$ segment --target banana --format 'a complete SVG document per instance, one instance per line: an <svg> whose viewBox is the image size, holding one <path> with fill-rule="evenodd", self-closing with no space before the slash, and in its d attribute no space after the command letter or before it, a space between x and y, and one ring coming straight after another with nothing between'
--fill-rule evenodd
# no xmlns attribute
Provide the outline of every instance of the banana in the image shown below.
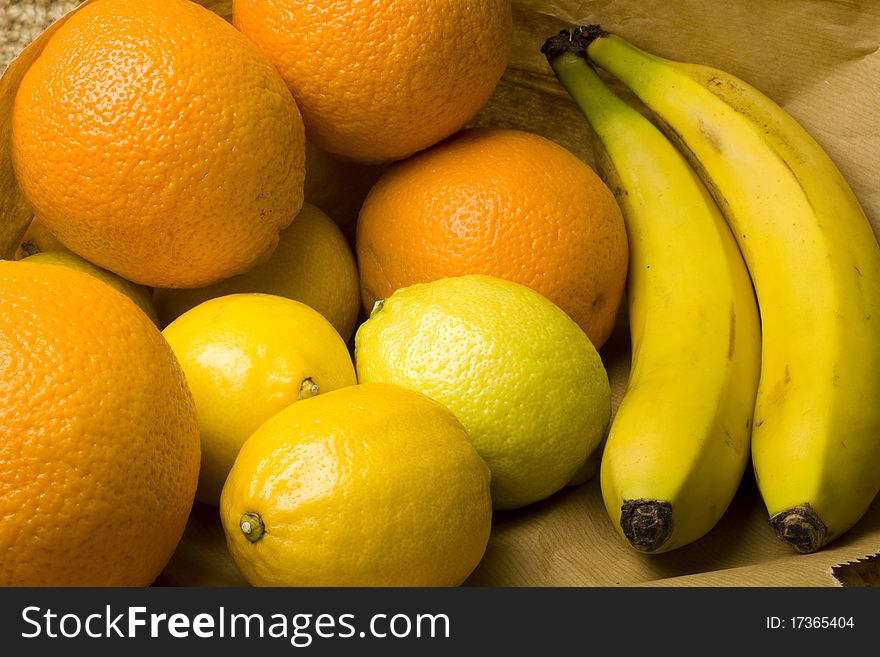
<svg viewBox="0 0 880 657"><path fill-rule="evenodd" d="M800 553L814 552L847 532L863 516L880 489L880 318L880 245L858 199L829 155L790 114L755 87L720 69L658 57L595 25L574 29L577 50L632 91L686 156L716 200L736 238L755 287L761 319L762 361L752 433L752 465L773 532Z"/></svg>
<svg viewBox="0 0 880 657"><path fill-rule="evenodd" d="M630 255L627 295L632 356L627 388L613 418L601 457L600 485L606 509L619 534L638 550L651 553L666 552L699 539L717 524L737 491L749 460L751 427L760 369L760 324L754 290L741 253L714 200L676 147L645 117L611 91L584 59L568 50L570 36L565 32L546 42L543 51L556 76L583 113L592 129L596 168L621 205L629 237Z"/></svg>

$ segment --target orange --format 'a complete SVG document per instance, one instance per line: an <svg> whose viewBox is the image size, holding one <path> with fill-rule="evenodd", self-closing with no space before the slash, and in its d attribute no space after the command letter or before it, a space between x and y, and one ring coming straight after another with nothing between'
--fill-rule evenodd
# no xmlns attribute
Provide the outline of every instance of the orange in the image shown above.
<svg viewBox="0 0 880 657"><path fill-rule="evenodd" d="M24 197L39 220L63 245L91 262L138 284L166 287L197 287L243 272L269 256L277 243L278 231L290 223L302 204L305 154L302 120L293 98L272 64L237 30L220 16L189 0L100 0L77 11L48 41L44 51L27 71L15 98L11 122L11 153L16 177Z"/></svg>
<svg viewBox="0 0 880 657"><path fill-rule="evenodd" d="M270 58L288 84L302 112L309 140L328 152L363 162L379 162L400 159L439 141L466 125L487 103L507 66L513 35L512 11L509 0L402 0L395 2L312 0L232 0L232 22Z"/></svg>
<svg viewBox="0 0 880 657"><path fill-rule="evenodd" d="M367 311L402 286L465 274L492 275L529 286L554 302L573 318L599 350L612 332L623 296L628 265L628 245L622 213L611 191L589 165L551 139L524 131L495 128L471 128L407 160L392 164L370 191L362 207L357 226L356 251L361 279L362 304Z"/></svg>
<svg viewBox="0 0 880 657"><path fill-rule="evenodd" d="M92 275L65 266L0 260L0 519L0 585L147 586L158 576L173 553L183 533L197 485L199 462L199 434L195 406L181 367L155 324L127 297Z"/></svg>
<svg viewBox="0 0 880 657"><path fill-rule="evenodd" d="M70 251L62 250L48 250L36 252L21 259L33 263L42 263L60 265L70 267L97 277L132 299L148 316L154 324L159 325L159 319L152 296L150 288L130 282L113 273L98 267Z"/></svg>

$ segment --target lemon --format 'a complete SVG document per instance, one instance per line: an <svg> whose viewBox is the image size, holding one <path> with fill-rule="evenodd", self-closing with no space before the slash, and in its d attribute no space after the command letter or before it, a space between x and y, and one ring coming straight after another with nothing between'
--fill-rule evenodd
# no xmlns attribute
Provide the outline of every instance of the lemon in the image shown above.
<svg viewBox="0 0 880 657"><path fill-rule="evenodd" d="M483 558L491 527L490 471L473 447L463 426L446 407L420 393L388 384L357 384L291 405L270 418L242 446L223 489L219 512L230 552L246 580L254 586L455 586L461 584Z"/></svg>
<svg viewBox="0 0 880 657"><path fill-rule="evenodd" d="M201 467L196 499L217 506L222 486L241 445L262 422L288 405L357 382L349 350L339 334L321 314L303 303L275 295L256 293L238 293L210 299L185 312L167 326L162 332L180 362L194 398L201 431Z"/></svg>
<svg viewBox="0 0 880 657"><path fill-rule="evenodd" d="M546 498L565 486L594 453L602 441L611 416L611 395L608 376L599 354L582 329L562 310L538 292L520 284L485 275L465 275L400 288L379 304L356 332L354 357L359 382L390 382L421 392L450 407L465 427L477 451L489 465L492 475L492 496L495 509L519 508Z"/></svg>
<svg viewBox="0 0 880 657"><path fill-rule="evenodd" d="M159 325L159 319L151 294L150 288L130 281L114 273L100 267L69 251L63 250L46 250L24 256L21 260L27 260L28 262L61 265L87 273L101 280L125 295L141 308L154 324Z"/></svg>
<svg viewBox="0 0 880 657"><path fill-rule="evenodd" d="M351 338L360 309L359 283L355 258L352 249L337 223L324 212L313 205L306 203L291 225L280 233L279 243L269 260L244 273L201 288L155 289L154 299L163 327L185 311L208 299L228 294L259 292L279 295L305 303L325 316L347 342Z"/></svg>

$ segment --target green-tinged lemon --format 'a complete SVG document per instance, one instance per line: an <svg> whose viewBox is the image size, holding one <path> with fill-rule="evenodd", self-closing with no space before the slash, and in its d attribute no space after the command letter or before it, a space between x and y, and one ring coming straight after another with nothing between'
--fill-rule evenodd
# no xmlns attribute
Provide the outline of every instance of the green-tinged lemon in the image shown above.
<svg viewBox="0 0 880 657"><path fill-rule="evenodd" d="M368 319L359 327L355 339L355 361L359 382L390 382L419 391L448 406L464 425L475 447L492 471L492 496L495 509L518 508L548 497L570 482L602 442L611 416L610 384L602 359L583 330L560 308L535 291L523 285L483 274L440 279L399 289L377 305Z"/></svg>

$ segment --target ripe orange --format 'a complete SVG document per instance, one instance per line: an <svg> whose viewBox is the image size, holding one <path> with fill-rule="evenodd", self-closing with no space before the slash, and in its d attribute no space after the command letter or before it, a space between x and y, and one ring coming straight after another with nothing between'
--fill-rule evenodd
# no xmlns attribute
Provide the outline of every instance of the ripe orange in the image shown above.
<svg viewBox="0 0 880 657"><path fill-rule="evenodd" d="M513 34L512 12L509 0L405 0L393 2L309 0L232 0L232 22L260 48L276 66L290 88L302 112L309 139L325 151L363 162L379 162L399 159L439 141L466 125L489 100L507 65Z"/></svg>
<svg viewBox="0 0 880 657"><path fill-rule="evenodd" d="M79 10L48 40L45 49L24 76L14 102L11 129L11 155L20 190L38 218L66 247L97 265L139 284L166 287L197 287L245 271L272 254L279 230L290 223L302 204L305 150L301 117L292 96L274 67L251 42L220 16L189 0L100 0Z"/></svg>
<svg viewBox="0 0 880 657"><path fill-rule="evenodd" d="M370 191L359 214L356 245L363 306L368 312L377 300L386 298L396 289L415 283L466 274L486 274L524 284L539 292L568 312L599 350L612 332L624 292L628 261L628 245L622 213L612 193L589 165L555 142L535 134L511 129L470 128L434 147L391 165Z"/></svg>
<svg viewBox="0 0 880 657"><path fill-rule="evenodd" d="M195 407L181 367L154 323L127 297L92 275L65 266L0 260L0 519L0 585L149 586L170 559L183 533L194 498L199 468L199 432Z"/></svg>
<svg viewBox="0 0 880 657"><path fill-rule="evenodd" d="M159 319L152 296L150 288L128 281L117 275L93 264L69 251L63 250L51 250L38 252L21 259L33 263L44 263L70 267L97 277L104 282L110 285L130 298L146 313L153 323L159 326Z"/></svg>

